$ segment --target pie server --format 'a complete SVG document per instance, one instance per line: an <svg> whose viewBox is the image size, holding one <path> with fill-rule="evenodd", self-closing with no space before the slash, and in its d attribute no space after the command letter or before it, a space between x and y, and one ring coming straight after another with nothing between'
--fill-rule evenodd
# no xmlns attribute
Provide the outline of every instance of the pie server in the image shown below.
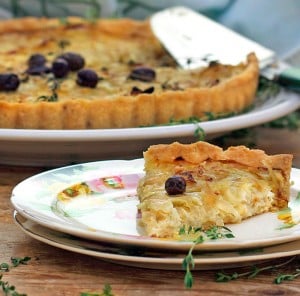
<svg viewBox="0 0 300 296"><path fill-rule="evenodd" d="M150 17L150 22L152 30L161 43L183 69L191 69L206 66L212 61L218 61L224 64L237 64L245 60L247 55L251 52L255 53L259 61L261 76L274 81L288 88L296 91L300 91L300 68L292 67L277 58L275 52L239 34L212 20L205 16L185 7L178 6L170 8L157 12Z"/></svg>

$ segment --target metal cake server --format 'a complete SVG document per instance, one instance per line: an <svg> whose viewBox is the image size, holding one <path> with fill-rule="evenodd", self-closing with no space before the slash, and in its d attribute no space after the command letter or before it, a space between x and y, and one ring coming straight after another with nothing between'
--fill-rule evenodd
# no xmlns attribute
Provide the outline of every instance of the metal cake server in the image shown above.
<svg viewBox="0 0 300 296"><path fill-rule="evenodd" d="M288 88L296 91L300 91L300 68L293 67L279 60L275 52L253 41L198 13L188 8L180 6L177 6L157 12L150 17L152 31L166 49L174 58L180 66L187 69L191 69L206 66L212 61L218 61L225 64L237 64L245 60L246 56L251 52L255 53L259 61L261 75L282 85Z"/></svg>

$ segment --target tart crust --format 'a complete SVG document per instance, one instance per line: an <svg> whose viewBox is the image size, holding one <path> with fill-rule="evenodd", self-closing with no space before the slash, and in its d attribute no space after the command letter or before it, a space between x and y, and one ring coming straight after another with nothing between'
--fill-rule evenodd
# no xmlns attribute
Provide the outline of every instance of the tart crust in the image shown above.
<svg viewBox="0 0 300 296"><path fill-rule="evenodd" d="M212 226L222 226L229 223L239 223L243 220L262 213L274 211L287 207L290 193L290 174L292 162L292 155L288 154L267 155L264 151L257 149L249 149L244 146L230 147L226 150L214 145L204 142L199 142L191 144L183 144L176 142L170 144L153 145L144 153L145 165L145 175L140 181L138 186L139 206L141 213L141 224L145 230L147 235L158 237L177 237L180 228L185 227L208 228ZM165 189L165 183L168 178L173 176L179 176L184 178L186 182L186 192L170 196Z"/></svg>
<svg viewBox="0 0 300 296"><path fill-rule="evenodd" d="M49 19L27 18L4 21L0 22L0 40L1 44L0 55L0 73L11 71L24 78L17 91L0 91L0 128L48 129L75 129L120 128L165 124L172 120L182 120L193 116L201 118L208 112L216 114L242 111L253 103L257 87L259 70L257 58L253 52L248 55L245 62L234 66L224 65L217 63L206 68L191 71L177 68L174 62L153 35L148 21L136 21L128 19L102 19L94 23L71 16L64 25L58 19ZM48 81L49 77L24 76L29 56L35 53L44 54L50 64L62 51L72 51L80 54L86 59L86 67L96 70L101 78L95 89L87 88L76 85L76 73L72 73L60 82L57 90L58 100L54 102L42 101L38 98L52 95ZM155 69L156 77L154 81L148 82L128 79L128 75L133 68L141 65ZM155 90L151 93L140 93L134 96L130 91L135 86L143 91L153 86Z"/></svg>

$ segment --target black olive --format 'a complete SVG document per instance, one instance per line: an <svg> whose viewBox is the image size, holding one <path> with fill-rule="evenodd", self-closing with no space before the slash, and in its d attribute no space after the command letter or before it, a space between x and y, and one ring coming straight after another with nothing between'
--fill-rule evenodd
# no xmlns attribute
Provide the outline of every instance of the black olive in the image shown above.
<svg viewBox="0 0 300 296"><path fill-rule="evenodd" d="M83 57L79 54L71 52L66 52L59 56L58 58L61 58L67 61L69 65L70 70L73 71L77 71L83 68L85 64L85 61Z"/></svg>
<svg viewBox="0 0 300 296"><path fill-rule="evenodd" d="M138 67L132 70L129 76L130 79L138 80L146 82L150 82L154 80L156 76L156 74L154 70L148 67L144 67L140 66L142 67Z"/></svg>
<svg viewBox="0 0 300 296"><path fill-rule="evenodd" d="M54 61L53 60L52 67L52 72L56 78L60 78L64 77L68 74L70 70L68 62L66 60L59 58Z"/></svg>
<svg viewBox="0 0 300 296"><path fill-rule="evenodd" d="M27 74L32 75L41 75L45 73L49 73L51 70L50 68L46 66L46 58L41 54L34 54L32 55L31 55L28 61L29 68L26 71Z"/></svg>
<svg viewBox="0 0 300 296"><path fill-rule="evenodd" d="M169 178L168 178L165 183L165 189L168 194L171 195L181 194L185 192L186 188L186 182L184 178L180 176L173 176Z"/></svg>
<svg viewBox="0 0 300 296"><path fill-rule="evenodd" d="M28 61L28 64L30 68L34 66L40 66L45 65L46 61L46 57L45 59L44 55L40 54L34 54L32 55L31 55Z"/></svg>
<svg viewBox="0 0 300 296"><path fill-rule="evenodd" d="M81 69L77 74L77 79L76 81L78 85L86 87L95 88L98 82L99 78L96 72L92 70L88 69Z"/></svg>
<svg viewBox="0 0 300 296"><path fill-rule="evenodd" d="M48 66L44 65L34 65L30 67L26 70L26 72L27 74L32 75L41 75L46 73L50 73L51 71L51 70Z"/></svg>
<svg viewBox="0 0 300 296"><path fill-rule="evenodd" d="M0 91L13 91L17 89L20 83L20 81L19 77L15 74L10 74L6 73L8 74L0 74Z"/></svg>

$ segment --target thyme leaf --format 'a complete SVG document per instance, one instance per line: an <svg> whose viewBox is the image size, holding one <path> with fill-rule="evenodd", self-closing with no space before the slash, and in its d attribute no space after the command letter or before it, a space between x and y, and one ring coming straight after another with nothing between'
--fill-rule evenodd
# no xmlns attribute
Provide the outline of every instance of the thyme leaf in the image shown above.
<svg viewBox="0 0 300 296"><path fill-rule="evenodd" d="M300 113L299 111L295 111L283 117L279 118L267 123L263 124L264 127L277 128L286 128L290 130L298 130L296 129L300 128Z"/></svg>
<svg viewBox="0 0 300 296"><path fill-rule="evenodd" d="M198 236L193 241L193 243L189 250L187 255L183 258L182 267L185 271L184 282L185 287L190 289L193 285L194 279L191 270L194 269L195 265L193 254L194 247L199 244L203 243L207 240L214 240L224 238L233 238L234 236L229 228L225 227L214 226L209 229L204 230L200 227L190 227L192 226L186 227L184 226L179 229L179 235L183 236L187 235L187 236L195 234Z"/></svg>
<svg viewBox="0 0 300 296"><path fill-rule="evenodd" d="M30 257L26 256L22 258L18 257L11 257L11 260L13 267L16 267L20 265L21 264L25 264L26 266L27 262L32 258Z"/></svg>
<svg viewBox="0 0 300 296"><path fill-rule="evenodd" d="M37 100L40 101L50 102L54 102L58 101L58 97L56 93L53 94L49 96L45 95L43 95L38 97Z"/></svg>
<svg viewBox="0 0 300 296"><path fill-rule="evenodd" d="M59 101L58 100L58 96L57 91L59 89L61 81L60 82L55 79L56 78L50 77L48 80L49 86L50 92L51 90L51 95L43 95L38 97L37 100L38 101L55 102Z"/></svg>
<svg viewBox="0 0 300 296"><path fill-rule="evenodd" d="M291 274L281 274L277 276L274 280L275 285L276 284L280 284L284 281L290 281L295 279L300 276L300 268L297 268L295 273Z"/></svg>
<svg viewBox="0 0 300 296"><path fill-rule="evenodd" d="M249 278L253 278L257 276L259 274L264 271L276 269L283 266L287 265L293 261L296 257L295 256L282 263L274 265L270 265L263 267L259 268L258 266L253 266L250 271L249 271L242 273L234 272L231 274L226 273L222 271L217 272L215 276L216 283L217 282L228 282L243 277ZM283 281L286 280L292 280L297 277L300 276L300 269L297 269L295 274L282 274L276 277L274 281L274 283L279 284Z"/></svg>
<svg viewBox="0 0 300 296"><path fill-rule="evenodd" d="M199 141L204 141L206 136L204 129L199 126L197 126L194 132L194 137Z"/></svg>
<svg viewBox="0 0 300 296"><path fill-rule="evenodd" d="M257 90L256 95L258 97L259 101L264 101L271 97L274 97L280 93L281 87L277 83L273 81L263 77L259 77L259 81Z"/></svg>
<svg viewBox="0 0 300 296"><path fill-rule="evenodd" d="M7 282L2 281L3 274L1 274L0 277L0 286L5 296L26 296L26 294L21 294L17 292L15 286L11 285Z"/></svg>
<svg viewBox="0 0 300 296"><path fill-rule="evenodd" d="M3 271L9 271L10 267L8 263L1 263L0 266L0 270Z"/></svg>
<svg viewBox="0 0 300 296"><path fill-rule="evenodd" d="M185 271L184 282L185 287L188 288L192 288L193 284L193 277L191 271L191 269L193 269L195 265L194 260L192 253L194 248L198 243L202 243L204 241L202 236L200 235L189 250L188 253L183 260L182 265L182 266Z"/></svg>
<svg viewBox="0 0 300 296"><path fill-rule="evenodd" d="M6 281L4 281L2 280L3 276L3 272L1 275L0 273L0 287L5 296L26 296L26 294L21 294L17 292L15 286L11 285ZM10 267L16 267L20 265L21 264L27 264L27 262L32 258L27 256L25 257L11 257L11 265L7 263L1 263L0 266L0 270L3 271L8 271L12 268Z"/></svg>

